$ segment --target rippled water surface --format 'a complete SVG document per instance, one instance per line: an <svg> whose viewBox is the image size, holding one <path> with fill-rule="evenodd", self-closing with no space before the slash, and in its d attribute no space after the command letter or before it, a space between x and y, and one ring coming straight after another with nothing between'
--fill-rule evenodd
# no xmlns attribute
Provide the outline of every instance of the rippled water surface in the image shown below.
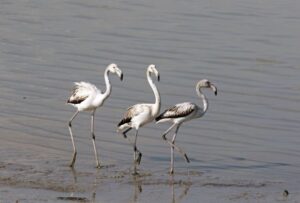
<svg viewBox="0 0 300 203"><path fill-rule="evenodd" d="M70 181L61 195L68 196L72 192L74 175L67 166L72 153L72 147L66 123L75 111L73 107L65 105L74 81L90 81L105 91L103 72L109 63L117 63L124 73L123 83L114 75L109 76L113 87L111 96L96 114L96 140L101 159L107 167L106 172L114 176L129 172L132 162L132 148L122 136L116 133L116 125L127 107L140 102L154 102L154 97L145 77L146 67L151 63L156 64L161 75L161 82L156 82L162 98L162 110L178 102L190 101L201 104L195 92L195 84L200 79L206 78L217 85L219 94L215 97L211 91L205 91L210 105L207 114L202 118L182 125L176 140L178 145L186 150L192 161L188 164L176 153L175 169L182 177L184 182L176 185L175 190L181 190L185 195L174 201L197 202L197 184L203 187L202 193L209 194L209 189L198 182L190 185L185 174L191 171L209 176L252 180L277 181L292 185L291 189L299 192L300 174L300 140L299 135L300 113L300 71L299 66L300 2L291 0L217 1L213 0L195 1L136 1L122 0L113 1L77 0L44 1L39 0L15 1L0 1L0 152L0 181L3 185L0 200L15 200L14 194L20 190L27 194L39 188L49 191L44 200L51 199L51 188L44 186L58 179ZM135 199L132 191L139 191L138 184L132 184L131 179L114 178L112 188L93 181L96 172L89 130L89 113L81 113L74 122L73 126L78 152L76 167L80 172L78 178L88 176L85 185L94 185L98 200L118 202L125 199L114 197L112 189L118 190L125 195L127 202L151 202L161 198L172 200L168 184L158 193L151 183L144 182L144 187L148 188L148 194ZM168 128L168 124L156 125L152 123L141 129L138 144L144 156L140 168L160 180L169 180L166 175L169 165L170 148L161 139L162 132ZM222 202L240 201L244 196L226 196L226 188ZM38 181L37 187L19 183L33 180ZM17 173L25 178L11 183ZM24 198L32 202L30 194ZM185 192L186 187L191 187L189 193ZM99 197L101 193L106 194L105 198ZM58 197L57 201L68 200ZM284 188L273 186L280 191ZM128 184L130 192L126 194ZM40 195L35 195L37 202Z"/></svg>

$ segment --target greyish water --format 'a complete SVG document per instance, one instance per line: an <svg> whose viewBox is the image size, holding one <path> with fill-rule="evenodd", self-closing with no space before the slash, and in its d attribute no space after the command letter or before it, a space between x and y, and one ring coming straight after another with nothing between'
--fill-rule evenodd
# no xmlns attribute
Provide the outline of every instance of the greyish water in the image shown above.
<svg viewBox="0 0 300 203"><path fill-rule="evenodd" d="M290 194L286 201L299 202L300 164L299 130L300 118L300 60L299 56L300 50L300 2L291 0L284 1L278 0L226 1L204 0L173 1L85 0L15 0L1 0L0 5L0 165L0 202L54 202L68 202L75 200L90 202L264 202L280 201L283 189L289 190ZM154 102L154 97L145 77L145 69L151 63L156 64L161 75L161 82L156 82L162 98L162 110L178 102L189 101L201 104L195 93L195 84L200 79L206 78L217 85L220 94L215 97L211 91L205 91L210 104L209 110L203 118L182 125L176 143L186 150L192 161L188 165L177 153L173 183L167 174L169 165L170 149L160 136L170 125L152 123L141 129L138 144L144 156L140 167L143 177L132 178L130 174L132 163L132 148L122 136L116 133L116 125L127 107L139 102ZM72 155L72 147L66 123L75 111L73 107L65 105L74 81L90 81L105 90L103 75L105 67L112 62L117 63L124 73L124 82L111 74L112 94L96 115L96 139L101 160L107 168L96 170L89 130L89 114L81 113L72 124L78 149L76 168L73 172L67 165Z"/></svg>

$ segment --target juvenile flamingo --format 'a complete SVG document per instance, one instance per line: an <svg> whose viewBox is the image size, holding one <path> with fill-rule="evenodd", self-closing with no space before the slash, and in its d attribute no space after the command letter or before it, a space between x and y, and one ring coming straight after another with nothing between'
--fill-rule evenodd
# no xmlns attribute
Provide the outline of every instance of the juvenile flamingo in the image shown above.
<svg viewBox="0 0 300 203"><path fill-rule="evenodd" d="M211 88L217 96L217 90L216 86L206 79L203 79L198 82L196 86L196 91L199 97L202 99L203 107L201 107L193 103L189 102L180 103L166 110L155 119L158 123L169 121L173 123L163 134L162 137L171 147L171 159L170 174L174 174L174 149L175 149L184 156L187 162L189 162L188 158L184 151L176 145L175 146L175 141L178 130L182 123L190 120L202 117L206 112L208 108L208 101L200 89L205 88ZM172 141L169 141L166 136L175 126L175 133L173 136Z"/></svg>
<svg viewBox="0 0 300 203"><path fill-rule="evenodd" d="M143 103L134 105L128 108L126 112L125 111L124 116L123 118L118 125L118 132L122 132L122 133L125 139L128 136L125 134L133 128L135 128L136 132L134 141L133 145L134 153L134 175L137 175L137 164L140 164L142 153L138 150L136 145L138 133L139 128L143 126L148 123L152 122L158 115L160 111L161 102L160 99L160 95L158 90L156 86L153 82L151 78L151 74L155 75L158 81L160 80L159 72L157 71L156 66L152 64L148 66L146 74L147 74L147 78L148 82L154 93L155 97L155 103Z"/></svg>
<svg viewBox="0 0 300 203"><path fill-rule="evenodd" d="M98 157L95 141L94 126L94 118L95 112L97 108L102 106L105 100L110 96L112 88L108 77L109 73L117 74L120 79L123 80L123 74L116 64L111 64L107 66L107 67L104 73L104 77L106 85L106 90L103 94L95 85L87 82L75 82L70 98L67 101L67 103L73 105L77 110L74 114L69 121L68 126L70 134L74 152L73 151L73 156L69 165L69 166L73 168L76 160L77 150L74 141L72 130L72 123L73 119L77 116L79 112L83 111L87 111L91 112L91 134L95 155L96 163L96 167L100 169L100 163Z"/></svg>

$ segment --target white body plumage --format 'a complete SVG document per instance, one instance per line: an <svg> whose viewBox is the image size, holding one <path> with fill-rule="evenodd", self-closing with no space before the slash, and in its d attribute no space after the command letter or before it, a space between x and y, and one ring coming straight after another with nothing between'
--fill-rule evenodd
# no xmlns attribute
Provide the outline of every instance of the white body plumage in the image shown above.
<svg viewBox="0 0 300 203"><path fill-rule="evenodd" d="M152 122L159 113L161 104L160 99L160 95L158 90L151 78L152 73L157 77L158 82L159 80L159 73L155 67L156 66L152 64L148 66L146 74L147 74L147 79L149 84L152 89L155 96L155 103L151 104L152 103L147 103L137 104L130 107L127 110L124 114L123 119L119 122L117 131L122 132L125 138L127 137L126 134L129 131L133 128L136 129L136 133L133 145L134 151L134 174L137 174L136 167L137 164L140 164L142 153L138 150L136 146L138 131L138 129L148 123Z"/></svg>
<svg viewBox="0 0 300 203"><path fill-rule="evenodd" d="M68 102L70 104L78 109L78 111L91 111L103 105L105 98L101 91L94 85L90 83L81 81L82 82L74 82L74 88L76 88L76 94L72 94ZM83 100L79 103L74 102L75 101L81 100L81 99ZM74 103L72 103L73 100Z"/></svg>
<svg viewBox="0 0 300 203"><path fill-rule="evenodd" d="M119 124L118 123L118 127L117 131L119 132L122 131L127 128L134 128L137 130L141 127L150 122L152 122L159 113L161 104L159 91L153 82L151 78L151 73L154 73L159 81L159 74L155 67L155 65L149 65L148 69L147 70L147 78L148 82L152 89L155 96L155 103L148 103L136 104L128 108L126 112L124 114L123 118Z"/></svg>
<svg viewBox="0 0 300 203"><path fill-rule="evenodd" d="M122 81L123 75L122 71L118 68L116 64L110 64L106 69L104 73L104 77L106 85L106 91L103 93L94 85L90 83L81 81L82 82L75 82L71 95L68 100L67 103L78 109L69 121L69 126L68 126L70 134L74 152L73 151L73 156L71 160L70 167L74 167L74 164L76 160L77 150L74 141L72 130L72 124L73 119L77 116L79 112L84 111L91 111L91 132L96 162L96 166L100 168L100 163L98 157L95 143L94 124L94 115L97 108L103 105L104 101L110 96L111 92L111 85L108 76L109 73L117 74Z"/></svg>

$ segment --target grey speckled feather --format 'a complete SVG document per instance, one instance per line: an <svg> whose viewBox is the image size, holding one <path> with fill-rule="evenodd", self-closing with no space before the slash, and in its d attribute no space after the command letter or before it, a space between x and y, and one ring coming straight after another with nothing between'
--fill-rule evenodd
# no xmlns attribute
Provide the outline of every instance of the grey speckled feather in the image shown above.
<svg viewBox="0 0 300 203"><path fill-rule="evenodd" d="M188 102L184 102L186 103L181 103L174 106L168 109L158 116L155 120L158 121L162 119L169 118L177 118L184 117L190 114L196 110L197 106L195 104Z"/></svg>

